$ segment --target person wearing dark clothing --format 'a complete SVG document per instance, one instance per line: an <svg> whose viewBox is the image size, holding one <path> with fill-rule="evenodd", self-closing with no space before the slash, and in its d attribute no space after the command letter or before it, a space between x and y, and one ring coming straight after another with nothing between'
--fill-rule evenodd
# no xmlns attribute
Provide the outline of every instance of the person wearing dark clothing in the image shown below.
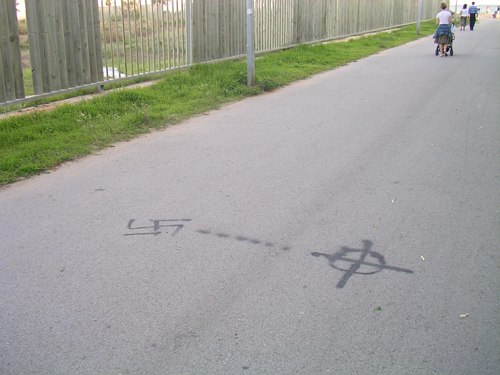
<svg viewBox="0 0 500 375"><path fill-rule="evenodd" d="M477 19L478 11L477 7L475 6L475 2L472 2L472 4L469 8L469 26L471 31L473 31L476 20Z"/></svg>

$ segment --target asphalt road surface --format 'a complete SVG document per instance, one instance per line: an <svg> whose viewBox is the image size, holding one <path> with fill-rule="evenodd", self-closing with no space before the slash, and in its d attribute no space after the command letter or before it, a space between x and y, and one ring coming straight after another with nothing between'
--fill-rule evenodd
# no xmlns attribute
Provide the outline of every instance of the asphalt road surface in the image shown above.
<svg viewBox="0 0 500 375"><path fill-rule="evenodd" d="M381 374L499 374L499 330L500 89L500 20L482 20L474 32L457 32L454 57L436 58L430 36L269 93L246 100L65 165L55 171L0 189L0 374L11 374Z"/></svg>

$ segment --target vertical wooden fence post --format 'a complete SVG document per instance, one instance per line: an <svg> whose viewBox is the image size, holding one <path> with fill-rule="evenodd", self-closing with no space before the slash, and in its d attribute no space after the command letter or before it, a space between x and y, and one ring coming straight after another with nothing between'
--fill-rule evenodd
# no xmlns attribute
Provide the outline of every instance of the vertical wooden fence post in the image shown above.
<svg viewBox="0 0 500 375"><path fill-rule="evenodd" d="M22 65L19 35L16 10L16 4L15 0L6 0L0 4L0 75L2 82L0 82L0 101L12 100L24 97L24 91Z"/></svg>

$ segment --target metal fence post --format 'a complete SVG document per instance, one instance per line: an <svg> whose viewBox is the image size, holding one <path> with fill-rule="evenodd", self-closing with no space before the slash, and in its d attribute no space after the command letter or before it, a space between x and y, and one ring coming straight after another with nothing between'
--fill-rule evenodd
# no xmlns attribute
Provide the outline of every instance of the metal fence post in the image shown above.
<svg viewBox="0 0 500 375"><path fill-rule="evenodd" d="M193 0L187 0L186 3L186 25L187 47L187 64L188 66L192 65L192 36L191 38L192 32L192 28L191 7L191 1Z"/></svg>
<svg viewBox="0 0 500 375"><path fill-rule="evenodd" d="M422 15L422 1L424 0L418 0L417 10L417 14L416 29L417 34L420 34L420 27Z"/></svg>
<svg viewBox="0 0 500 375"><path fill-rule="evenodd" d="M246 0L247 9L246 16L247 42L247 87L253 87L255 83L255 69L254 62L255 58L254 43L254 30L253 7L253 0Z"/></svg>

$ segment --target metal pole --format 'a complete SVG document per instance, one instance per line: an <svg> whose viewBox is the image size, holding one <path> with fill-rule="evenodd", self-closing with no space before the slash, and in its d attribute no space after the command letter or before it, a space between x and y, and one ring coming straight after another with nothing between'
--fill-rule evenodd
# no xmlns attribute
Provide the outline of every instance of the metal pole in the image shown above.
<svg viewBox="0 0 500 375"><path fill-rule="evenodd" d="M423 0L418 0L417 17L417 22L416 26L417 30L417 34L420 34L421 15L422 13L422 4Z"/></svg>
<svg viewBox="0 0 500 375"><path fill-rule="evenodd" d="M255 58L254 43L254 31L253 8L253 0L246 0L247 9L246 16L247 42L247 87L253 87L255 83L255 67L254 62Z"/></svg>
<svg viewBox="0 0 500 375"><path fill-rule="evenodd" d="M191 0L187 0L186 3L186 15L187 37L187 50L188 56L187 60L187 65L192 65L192 38L191 34L192 28L191 30L192 25L191 16Z"/></svg>

